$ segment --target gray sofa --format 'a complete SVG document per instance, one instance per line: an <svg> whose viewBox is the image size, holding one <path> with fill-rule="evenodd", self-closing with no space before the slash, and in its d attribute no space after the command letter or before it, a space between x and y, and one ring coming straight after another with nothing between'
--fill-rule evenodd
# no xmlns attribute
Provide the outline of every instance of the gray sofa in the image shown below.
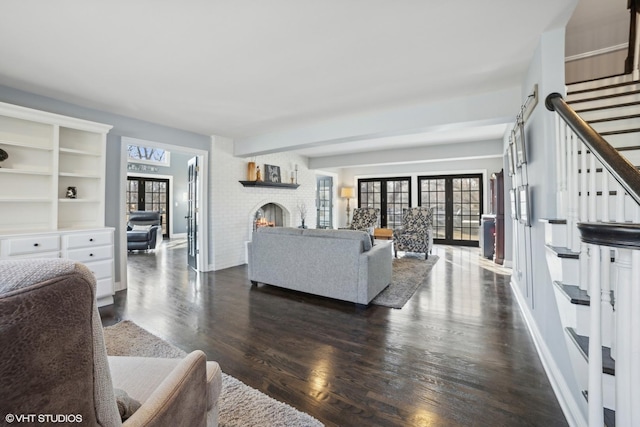
<svg viewBox="0 0 640 427"><path fill-rule="evenodd" d="M367 232L348 230L332 230L285 228L281 227L271 228L264 227L254 232L248 250L249 278L253 284L263 283L322 296L366 305L390 283L392 271L392 241L378 241L372 246L371 240Z"/></svg>

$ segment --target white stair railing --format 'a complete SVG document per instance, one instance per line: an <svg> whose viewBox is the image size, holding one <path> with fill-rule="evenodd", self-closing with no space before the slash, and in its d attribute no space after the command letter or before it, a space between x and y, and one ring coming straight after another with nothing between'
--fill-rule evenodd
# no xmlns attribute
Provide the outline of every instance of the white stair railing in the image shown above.
<svg viewBox="0 0 640 427"><path fill-rule="evenodd" d="M566 104L559 94L551 94L546 101L547 108L558 113L556 136L558 137L556 153L559 200L559 215L567 218L567 244L570 249L580 252L580 287L588 292L591 298L590 310L588 403L589 426L603 426L603 396L602 351L603 343L611 347L616 363L616 426L640 426L640 363L640 332L636 326L640 324L640 173ZM615 313L612 306L611 294L612 286L615 293ZM615 203L610 194L610 188L616 188ZM614 269L611 265L612 251L615 255Z"/></svg>

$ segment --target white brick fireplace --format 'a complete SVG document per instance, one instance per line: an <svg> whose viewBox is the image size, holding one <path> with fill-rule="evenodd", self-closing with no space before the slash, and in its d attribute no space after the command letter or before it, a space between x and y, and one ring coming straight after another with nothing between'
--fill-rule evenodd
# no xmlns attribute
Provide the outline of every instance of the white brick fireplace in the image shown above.
<svg viewBox="0 0 640 427"><path fill-rule="evenodd" d="M209 185L210 211L209 238L210 270L218 270L246 263L246 244L251 238L256 211L268 203L273 203L283 209L283 226L297 227L301 223L297 204L304 203L307 209L305 224L310 227L314 227L316 222L315 196L316 188L316 173L306 167L307 158L289 153L281 153L258 156L254 161L264 170L264 164L281 166L281 176L288 176L296 163L298 167L298 181L300 185L297 189L266 187L244 187L238 181L247 179L247 159L233 156L233 142L228 138L212 137L211 175Z"/></svg>

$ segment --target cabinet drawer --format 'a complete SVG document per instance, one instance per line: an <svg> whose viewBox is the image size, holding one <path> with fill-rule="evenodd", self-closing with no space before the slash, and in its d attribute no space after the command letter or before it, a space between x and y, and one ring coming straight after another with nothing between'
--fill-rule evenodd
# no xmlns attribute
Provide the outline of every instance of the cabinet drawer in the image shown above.
<svg viewBox="0 0 640 427"><path fill-rule="evenodd" d="M112 235L114 235L110 232L96 231L98 232L77 234L64 236L65 247L69 249L85 247L89 247L105 245L111 245L113 242Z"/></svg>
<svg viewBox="0 0 640 427"><path fill-rule="evenodd" d="M85 263L94 261L95 260L112 259L112 246L101 246L99 247L93 247L66 251L66 257L73 260Z"/></svg>
<svg viewBox="0 0 640 427"><path fill-rule="evenodd" d="M113 295L113 291L112 280L111 278L107 278L103 279L97 280L96 294L96 298L101 298L105 296L108 296Z"/></svg>
<svg viewBox="0 0 640 427"><path fill-rule="evenodd" d="M60 258L60 252L39 252L35 253L23 254L11 257L10 259L27 259L31 258L36 259L36 258L40 259L47 258Z"/></svg>
<svg viewBox="0 0 640 427"><path fill-rule="evenodd" d="M112 280L113 260L104 260L106 261L101 261L86 263L85 264L90 270L98 280L101 279L107 279Z"/></svg>
<svg viewBox="0 0 640 427"><path fill-rule="evenodd" d="M60 239L58 235L52 236L38 236L23 238L9 239L3 242L6 249L6 255L11 256L25 254L57 251L60 247Z"/></svg>

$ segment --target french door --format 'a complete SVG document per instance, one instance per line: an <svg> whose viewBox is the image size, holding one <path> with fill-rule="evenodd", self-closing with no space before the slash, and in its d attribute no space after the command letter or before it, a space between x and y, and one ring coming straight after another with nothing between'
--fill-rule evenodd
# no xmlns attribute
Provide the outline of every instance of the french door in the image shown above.
<svg viewBox="0 0 640 427"><path fill-rule="evenodd" d="M481 174L464 174L466 175L430 176L424 176L418 177L419 186L418 199L419 206L433 207L433 220L434 242L448 244L471 246L479 246L479 227L483 210L483 182Z"/></svg>
<svg viewBox="0 0 640 427"><path fill-rule="evenodd" d="M333 192L333 178L329 176L319 176L317 179L317 192L316 196L317 212L317 221L316 228L332 228L333 220L332 221L333 204L333 200L332 196Z"/></svg>
<svg viewBox="0 0 640 427"><path fill-rule="evenodd" d="M385 228L396 228L401 226L402 220L403 209L411 206L411 180L408 176L398 178L380 178L362 179L358 180L358 207L365 207L380 208L379 226Z"/></svg>
<svg viewBox="0 0 640 427"><path fill-rule="evenodd" d="M199 174L198 157L196 156L188 161L188 177L187 181L188 191L188 213L185 219L187 219L187 237L188 243L187 262L190 267L198 271L198 206L199 201L197 197L197 193Z"/></svg>
<svg viewBox="0 0 640 427"><path fill-rule="evenodd" d="M168 226L169 216L169 205L170 201L169 194L169 179L129 176L127 179L126 198L127 204L127 222L129 212L138 210L145 211L159 211L162 223L162 232L163 238L169 238L169 230Z"/></svg>

